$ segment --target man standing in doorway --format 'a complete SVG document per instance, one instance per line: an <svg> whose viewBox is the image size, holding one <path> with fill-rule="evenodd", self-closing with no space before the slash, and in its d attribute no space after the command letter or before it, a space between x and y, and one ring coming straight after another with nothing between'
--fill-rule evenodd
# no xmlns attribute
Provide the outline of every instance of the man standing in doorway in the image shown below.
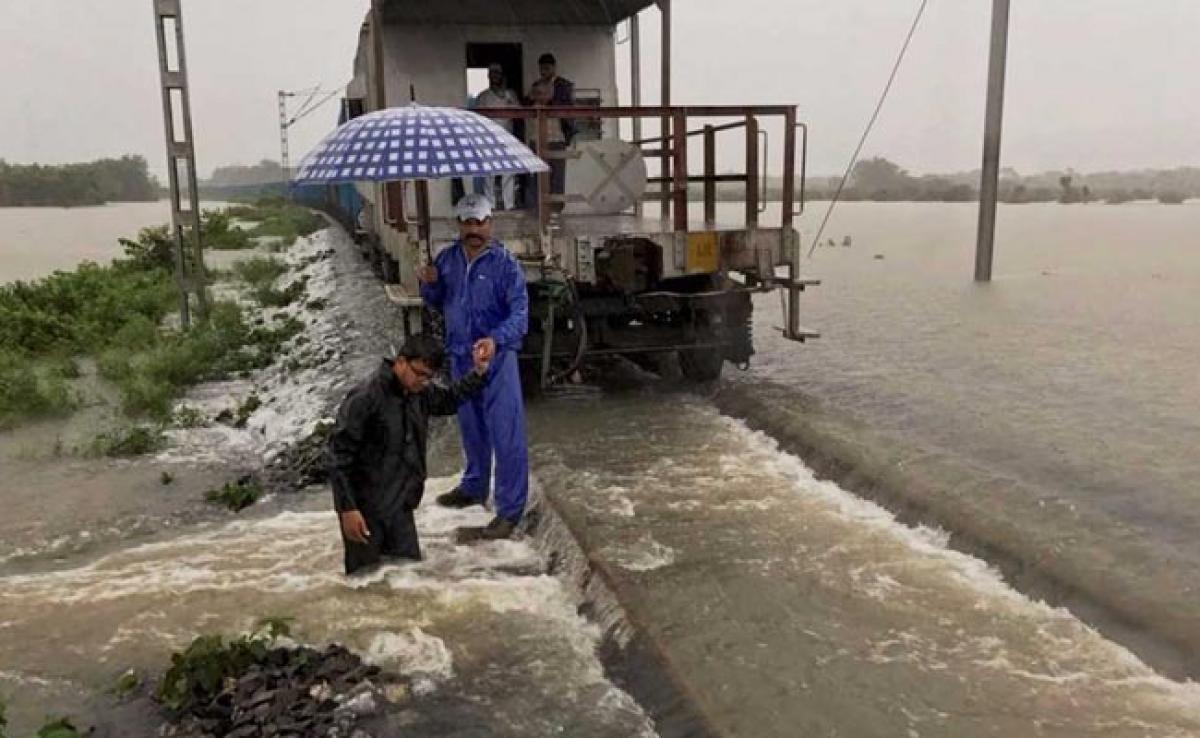
<svg viewBox="0 0 1200 738"><path fill-rule="evenodd" d="M538 60L539 76L529 94L532 104L556 107L570 107L575 105L575 87L573 82L558 75L555 55L547 52L542 54ZM550 192L554 195L561 195L565 192L566 151L570 146L576 132L576 124L572 118L557 118L558 131L553 132L549 137L547 143L548 152L547 161L550 167ZM563 209L563 203L556 203L552 209L559 212ZM531 136L536 139L536 130Z"/></svg>
<svg viewBox="0 0 1200 738"><path fill-rule="evenodd" d="M471 371L473 349L478 345L484 357L490 360L487 384L482 394L464 404L457 414L468 464L458 488L436 498L440 505L456 508L485 504L491 486L493 459L495 464L495 518L479 534L484 539L509 538L523 514L528 494L528 454L523 403L517 359L528 324L528 296L522 267L501 243L492 238L491 202L481 195L465 195L454 208L460 224L460 238L418 272L425 303L445 316L446 345L451 361L452 378L458 379Z"/></svg>
<svg viewBox="0 0 1200 738"><path fill-rule="evenodd" d="M489 87L476 96L472 102L471 108L513 108L520 107L520 101L516 93L506 86L502 66L494 63L488 66ZM501 198L500 202L504 210L511 210L515 208L516 199L515 174L500 175L501 185ZM475 193L485 195L491 202L496 203L495 190L495 176L475 177L474 187ZM510 119L499 119L495 122L511 134L514 129L514 121Z"/></svg>

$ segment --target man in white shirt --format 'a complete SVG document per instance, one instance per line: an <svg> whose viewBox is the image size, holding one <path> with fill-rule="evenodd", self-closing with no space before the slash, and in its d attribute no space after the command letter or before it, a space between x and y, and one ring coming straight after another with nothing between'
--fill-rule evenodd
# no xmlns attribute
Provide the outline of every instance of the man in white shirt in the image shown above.
<svg viewBox="0 0 1200 738"><path fill-rule="evenodd" d="M504 74L500 64L491 64L488 68L489 87L480 93L472 102L471 108L503 108L520 107L520 101L517 95L505 85ZM475 177L474 182L474 191L478 194L483 194L493 203L501 202L505 211L515 208L515 174L500 175L502 199L498 201L494 194L496 177ZM513 119L497 119L495 122L505 128L509 133L513 132Z"/></svg>

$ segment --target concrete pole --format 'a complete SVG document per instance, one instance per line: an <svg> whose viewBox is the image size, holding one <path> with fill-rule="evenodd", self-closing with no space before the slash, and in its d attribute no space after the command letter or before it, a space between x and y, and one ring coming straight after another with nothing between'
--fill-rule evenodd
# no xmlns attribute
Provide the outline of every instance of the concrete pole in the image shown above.
<svg viewBox="0 0 1200 738"><path fill-rule="evenodd" d="M1008 27L1009 23L1009 0L993 0L993 7L983 154L975 272L975 282L987 282L991 280L992 271L1002 125Z"/></svg>
<svg viewBox="0 0 1200 738"><path fill-rule="evenodd" d="M670 107L671 101L671 0L657 0L661 15L661 37L660 58L661 84L660 91L662 107ZM661 218L666 220L670 211L670 184L668 174L670 170L671 158L670 150L675 148L676 142L673 138L669 138L672 119L665 115L660 122L661 135L663 139L662 152L660 160L663 180L661 187Z"/></svg>
<svg viewBox="0 0 1200 738"><path fill-rule="evenodd" d="M638 14L634 14L630 19L631 77L631 105L638 107L642 104L641 85L641 56L640 23ZM632 120L632 137L634 141L640 141L642 137L642 118L634 116ZM635 214L640 219L644 211L643 202L639 199L635 204Z"/></svg>

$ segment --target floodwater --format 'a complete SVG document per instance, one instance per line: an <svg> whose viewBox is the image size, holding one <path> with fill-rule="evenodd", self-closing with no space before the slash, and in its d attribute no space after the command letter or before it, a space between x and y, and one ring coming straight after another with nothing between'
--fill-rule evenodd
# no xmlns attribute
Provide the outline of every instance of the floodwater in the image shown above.
<svg viewBox="0 0 1200 738"><path fill-rule="evenodd" d="M1200 685L1168 678L1070 612L1018 593L983 561L949 548L947 531L903 525L879 507L823 480L747 422L722 415L705 395L680 394L645 374L597 393L542 399L529 407L536 486L557 500L592 555L608 563L623 602L649 632L713 726L733 736L1187 736L1200 734ZM1058 537L1055 555L1092 558L1096 575L1141 584L1128 594L1172 611L1183 623L1197 617L1195 584L1200 388L1200 206L1002 206L995 282L972 284L974 208L952 204L855 204L840 206L826 234L840 245L817 249L804 271L825 281L804 295L803 322L824 336L801 347L777 338L778 297L760 298L754 324L759 353L748 373L729 372L723 386L781 406L816 402L869 428L872 443L895 444L913 466L929 458L958 460L966 471L940 482L975 500L1017 546L1032 534ZM53 549L54 535L28 533L33 549L0 564L0 685L26 726L42 711L95 714L96 693L128 666L152 668L199 630L238 630L262 615L295 614L303 640L342 640L423 684L412 718L429 735L463 727L466 735L639 735L652 731L644 710L606 677L595 654L601 632L579 615L571 587L545 574L547 562L529 541L466 550L449 545L447 531L471 517L427 507L419 513L429 560L352 585L337 575L337 538L323 492L275 498L240 518L185 515L191 494L161 489L162 518L179 523L100 546ZM249 450L262 453L328 411L341 378L363 372L391 334L362 316L386 315L380 292L342 238L334 276L311 281L345 304L322 317L318 341L341 340L358 347L338 368L267 384L270 403L251 420L252 444L195 433L176 438L180 456L205 464ZM90 526L86 508L47 475L34 486L78 528ZM453 483L453 445L441 448L431 494ZM107 493L132 508L152 489L108 488ZM811 208L799 225L810 236L820 213ZM155 466L135 472L153 481Z"/></svg>
<svg viewBox="0 0 1200 738"><path fill-rule="evenodd" d="M130 461L100 461L44 449L48 440L86 432L87 414L67 423L36 425L0 435L0 448L16 473L0 483L0 541L0 691L9 706L10 735L31 735L48 715L72 715L77 724L98 726L100 736L155 736L161 717L141 701L119 708L106 690L130 667L152 680L169 664L169 656L200 633L243 633L265 616L295 617L294 638L313 644L342 642L376 664L405 676L409 687L397 717L414 735L619 737L655 735L654 725L640 705L609 679L597 653L608 633L579 614L581 596L567 580L549 573L549 555L534 538L464 547L450 541L454 527L487 523L486 511L445 511L428 503L417 513L426 560L418 564L386 567L367 578L350 581L341 575L341 545L327 489L272 495L238 516L203 503L203 491L234 477L248 464L261 463L312 431L341 399L349 383L374 370L394 331L394 314L358 252L340 232L324 231L291 247L286 257L308 278L308 297L329 302L322 311L296 303L278 311L306 323L304 334L289 345L290 368L282 361L249 378L199 387L183 401L210 416L256 392L264 403L240 430L217 424L170 431L172 446L158 455ZM453 487L457 454L447 422L435 434L428 498ZM167 486L159 480L163 470L175 476Z"/></svg>
<svg viewBox="0 0 1200 738"><path fill-rule="evenodd" d="M610 563L624 602L660 643L674 671L685 675L702 710L724 734L743 736L941 736L1192 736L1200 734L1200 684L1168 680L1063 609L1048 607L1015 591L981 560L951 550L942 531L904 526L881 508L814 476L801 460L781 451L772 439L718 413L707 399L648 384L640 389L611 390L604 396L544 402L533 415L534 467L546 492L560 500L590 549Z"/></svg>
<svg viewBox="0 0 1200 738"><path fill-rule="evenodd" d="M1200 610L1200 586L1194 574L1200 566L1200 370L1200 201L1181 205L1001 206L993 282L972 283L975 207L966 204L845 204L836 211L826 232L839 245L818 247L804 266L807 273L825 281L802 296L802 323L822 330L822 338L797 347L772 329L781 322L777 297L763 296L757 303L755 334L759 354L748 374L730 373L739 390L774 403L814 397L823 408L849 415L869 429L873 454L893 455L989 527L989 537L1028 561L1049 557L1062 584L1082 590L1138 628L1170 631L1170 638L1190 644L1190 673L1196 674ZM799 224L810 237L824 204L817 204Z"/></svg>
<svg viewBox="0 0 1200 738"><path fill-rule="evenodd" d="M0 284L17 280L30 280L45 276L56 270L70 270L84 260L103 264L124 254L118 238L135 239L139 229L169 223L170 207L167 199L154 202L112 203L101 206L65 208L27 207L0 207ZM202 209L216 208L226 203L201 201Z"/></svg>

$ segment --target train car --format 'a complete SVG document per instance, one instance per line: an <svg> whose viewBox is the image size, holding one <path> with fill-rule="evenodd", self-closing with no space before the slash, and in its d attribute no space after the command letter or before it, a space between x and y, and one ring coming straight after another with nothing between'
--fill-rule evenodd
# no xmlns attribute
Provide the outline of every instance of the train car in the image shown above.
<svg viewBox="0 0 1200 738"><path fill-rule="evenodd" d="M644 364L654 355L676 354L683 377L697 382L717 379L726 361L743 367L752 359L752 294L784 289L782 334L800 342L818 334L799 325L798 296L817 281L799 275L799 238L792 221L802 208L806 130L793 105L671 105L670 54L672 39L669 0L462 0L375 0L362 25L342 113L344 120L384 107L408 104L467 107L506 123L558 172L519 177L513 200L494 214L494 234L523 264L531 300L530 329L521 354L523 372L538 385L548 386L571 376L589 356L622 355ZM356 184L352 195L331 189L327 200L358 233L366 253L378 266L389 295L404 313L406 331L432 330L437 322L421 302L414 271L458 235L451 208L458 196L483 184L473 180L436 180L421 186L403 182ZM640 28L643 14L658 12L660 99L651 106L641 100L642 50ZM530 99L548 54L553 57L555 76L569 81L570 99ZM515 103L505 107L476 104L490 68L500 71ZM627 88L617 84L622 59L630 69Z"/></svg>

